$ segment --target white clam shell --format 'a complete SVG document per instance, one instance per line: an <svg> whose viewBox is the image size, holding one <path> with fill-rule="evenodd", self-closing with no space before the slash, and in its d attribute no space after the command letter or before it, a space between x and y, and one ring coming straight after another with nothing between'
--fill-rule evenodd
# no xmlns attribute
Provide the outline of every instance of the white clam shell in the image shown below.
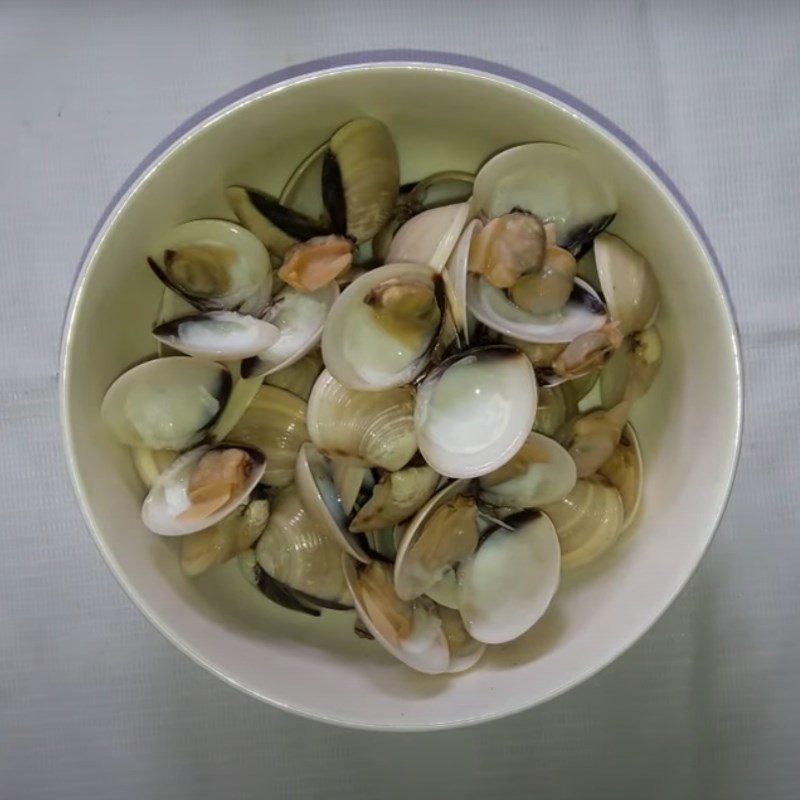
<svg viewBox="0 0 800 800"><path fill-rule="evenodd" d="M538 512L524 512L504 520L514 529L497 528L487 536L471 558L462 563L458 569L459 595L459 609L467 631L477 640L489 644L497 644L513 640L531 628L545 613L558 587L560 575L560 550L555 528L548 517Z"/></svg>
<svg viewBox="0 0 800 800"><path fill-rule="evenodd" d="M559 246L571 248L576 233L614 214L617 208L617 201L610 183L597 165L577 150L563 145L542 142L519 145L502 151L488 160L476 175L473 193L473 212L493 218L519 208L534 213L545 222L556 222Z"/></svg>
<svg viewBox="0 0 800 800"><path fill-rule="evenodd" d="M573 489L577 479L576 465L569 452L553 439L539 433L531 432L526 441L526 445L536 449L544 460L531 462L524 473L495 485L485 486L485 479L481 480L481 498L494 505L513 508L532 508L561 499Z"/></svg>
<svg viewBox="0 0 800 800"><path fill-rule="evenodd" d="M269 298L272 282L272 270L268 252L260 240L244 227L228 221L215 219L202 219L181 224L161 235L150 248L149 257L160 271L159 277L193 305L201 310L235 309L245 303L259 305L252 300L264 301ZM193 296L184 288L179 288L165 276L163 262L165 252L179 250L191 246L219 246L235 252L235 258L228 270L229 286L225 294L215 297ZM258 313L259 308L247 308L248 312Z"/></svg>
<svg viewBox="0 0 800 800"><path fill-rule="evenodd" d="M581 335L602 328L607 320L606 310L596 291L587 283L576 277L571 298L559 313L545 316L531 314L515 305L504 292L477 275L469 275L467 285L468 310L488 327L507 336L531 343L567 343Z"/></svg>
<svg viewBox="0 0 800 800"><path fill-rule="evenodd" d="M363 301L372 289L386 281L405 278L427 282L433 287L436 273L430 267L419 264L401 263L387 265L370 271L356 279L342 293L331 309L322 337L322 355L327 369L341 384L362 391L375 391L408 384L414 380L426 366L438 331L432 331L430 340L413 349L399 341L375 321L373 310Z"/></svg>
<svg viewBox="0 0 800 800"><path fill-rule="evenodd" d="M160 449L182 450L198 442L220 414L230 395L232 380L227 368L214 362L183 356L174 356L144 362L125 372L113 382L102 401L101 416L104 422L120 442L133 446Z"/></svg>
<svg viewBox="0 0 800 800"><path fill-rule="evenodd" d="M280 334L276 342L253 358L243 362L242 371L243 377L265 376L294 364L316 347L322 337L327 317L339 294L337 283L332 283L314 292L302 293L286 286L276 296L263 318L277 327Z"/></svg>
<svg viewBox="0 0 800 800"><path fill-rule="evenodd" d="M311 440L326 456L347 461L354 465L379 467L393 471L400 469L406 465L417 450L417 439L414 429L414 392L405 386L380 392L360 392L342 385L326 369L317 379L308 401L308 413L306 422Z"/></svg>
<svg viewBox="0 0 800 800"><path fill-rule="evenodd" d="M275 325L255 317L225 310L200 313L171 320L155 328L153 334L158 341L180 352L193 356L232 361L251 357L272 346L279 339L280 331Z"/></svg>
<svg viewBox="0 0 800 800"><path fill-rule="evenodd" d="M389 246L385 259L387 263L407 262L428 265L440 273L449 258L470 215L470 205L466 202L430 208L411 218L396 232Z"/></svg>
<svg viewBox="0 0 800 800"><path fill-rule="evenodd" d="M653 324L658 313L660 301L660 293L657 281L649 262L620 238L607 233L602 233L594 239L594 255L600 283L605 297L611 319L617 322L623 335L645 329Z"/></svg>
<svg viewBox="0 0 800 800"><path fill-rule="evenodd" d="M429 465L442 475L458 478L468 478L486 474L509 460L522 446L532 426L536 411L537 387L533 369L528 359L516 349L504 346L489 346L469 351L446 360L428 375L418 388L414 419L420 451Z"/></svg>
<svg viewBox="0 0 800 800"><path fill-rule="evenodd" d="M218 445L213 448L206 446L198 447L180 456L161 473L151 488L142 506L142 520L147 528L157 534L165 536L182 536L211 527L223 519L246 500L263 475L266 460L261 452L253 448L237 445ZM191 504L187 496L188 483L193 470L201 458L212 449L232 447L243 450L252 458L252 469L240 492L234 495L217 511L201 519L181 520L180 516L190 508Z"/></svg>

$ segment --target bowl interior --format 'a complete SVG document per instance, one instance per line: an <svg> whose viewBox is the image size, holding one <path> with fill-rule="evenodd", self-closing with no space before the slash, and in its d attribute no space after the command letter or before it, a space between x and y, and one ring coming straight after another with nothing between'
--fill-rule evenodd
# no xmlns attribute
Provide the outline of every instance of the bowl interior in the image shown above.
<svg viewBox="0 0 800 800"><path fill-rule="evenodd" d="M646 168L600 127L533 90L478 73L408 65L382 65L320 74L256 93L202 124L155 161L122 202L90 252L74 298L65 345L63 385L67 446L82 506L104 556L131 597L168 637L213 672L263 699L310 716L357 725L400 729L446 726L502 715L538 703L597 671L650 627L687 579L712 536L728 492L737 454L740 394L736 342L729 311L708 255L677 204ZM391 660L381 649L352 635L352 616L326 613L321 620L306 619L266 603L240 579L235 562L193 581L179 571L175 542L147 533L138 517L143 492L128 455L102 428L98 411L106 387L130 364L155 352L150 330L161 289L143 261L148 241L168 226L200 216L230 216L222 197L226 184L244 182L277 193L297 163L342 123L359 114L375 115L389 123L398 143L404 182L444 168L473 170L488 154L512 143L541 139L569 144L588 154L611 175L621 202L613 230L648 256L659 278L663 299L659 325L666 348L662 370L649 395L636 406L633 420L641 440L646 465L645 498L631 533L607 558L587 570L567 575L548 615L520 641L491 651L479 668L453 679L418 675Z"/></svg>

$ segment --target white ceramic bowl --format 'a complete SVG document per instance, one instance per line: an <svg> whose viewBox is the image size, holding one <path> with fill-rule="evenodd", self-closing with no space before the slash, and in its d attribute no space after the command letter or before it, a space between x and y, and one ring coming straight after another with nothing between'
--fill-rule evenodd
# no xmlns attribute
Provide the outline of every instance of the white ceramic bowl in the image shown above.
<svg viewBox="0 0 800 800"><path fill-rule="evenodd" d="M62 416L67 454L78 498L98 547L125 591L164 636L208 670L255 697L305 716L352 726L397 730L443 728L495 718L536 705L591 676L618 656L650 627L686 583L712 538L730 490L738 452L742 411L741 369L734 321L714 255L695 217L665 175L634 143L595 112L551 86L492 64L447 55L415 53L365 53L283 71L242 88L190 120L149 156L115 198L94 233L82 263L67 315L62 356ZM127 366L155 351L149 332L161 288L143 261L148 241L166 227L200 216L226 215L223 187L241 181L277 191L299 160L343 122L359 114L377 115L389 124L398 142L404 181L444 168L474 169L489 153L513 143L538 140L567 143L601 162L613 178L621 202L614 230L649 257L660 281L663 302L659 324L665 344L664 364L654 387L633 413L646 461L644 502L632 535L594 568L567 576L548 615L520 641L492 651L477 669L454 678L417 675L352 633L352 616L326 613L320 622L271 606L239 579L235 562L199 579L187 579L180 572L174 542L148 533L139 519L143 491L128 455L103 429L98 412L105 389Z"/></svg>

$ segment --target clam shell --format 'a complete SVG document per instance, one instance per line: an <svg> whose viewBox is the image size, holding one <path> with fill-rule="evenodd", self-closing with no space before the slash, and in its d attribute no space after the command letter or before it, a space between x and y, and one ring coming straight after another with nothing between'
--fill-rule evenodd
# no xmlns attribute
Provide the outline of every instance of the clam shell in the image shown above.
<svg viewBox="0 0 800 800"><path fill-rule="evenodd" d="M309 437L306 423L307 403L285 390L264 384L258 390L244 413L228 435L230 441L239 442L258 448L267 457L263 480L268 485L279 487L287 486L293 479L297 455L302 445Z"/></svg>
<svg viewBox="0 0 800 800"><path fill-rule="evenodd" d="M448 280L445 285L448 292L448 301L456 325L463 336L465 343L469 345L469 325L468 314L467 285L469 270L469 257L472 240L483 227L483 223L479 220L473 220L466 225L461 235L447 262L445 273Z"/></svg>
<svg viewBox="0 0 800 800"><path fill-rule="evenodd" d="M413 418L414 394L410 388L397 388L379 392L361 392L342 386L326 369L319 377L309 397L307 421L310 438L322 453L332 458L343 459L355 465L380 467L392 471L400 469L407 464L417 450L417 444Z"/></svg>
<svg viewBox="0 0 800 800"><path fill-rule="evenodd" d="M182 356L176 356L148 361L131 368L114 381L106 393L101 406L101 418L120 442L133 446L154 449L182 450L200 441L206 432L215 422L228 400L231 390L232 380L227 368L214 362Z"/></svg>
<svg viewBox="0 0 800 800"><path fill-rule="evenodd" d="M442 475L457 478L468 478L486 474L511 459L524 443L535 418L537 395L536 380L529 360L516 349L506 346L487 346L458 354L444 361L429 373L418 389L414 420L420 451L428 464Z"/></svg>
<svg viewBox="0 0 800 800"><path fill-rule="evenodd" d="M598 473L609 481L619 493L622 501L624 514L621 531L623 532L628 528L635 517L641 501L643 489L643 459L637 435L632 425L628 423L623 430L619 443L612 454L611 458L600 467Z"/></svg>
<svg viewBox="0 0 800 800"><path fill-rule="evenodd" d="M279 582L312 598L343 604L350 604L351 598L341 570L341 549L330 537L313 515L308 513L294 487L289 486L282 490L273 500L270 517L267 526L256 547L257 561L267 574Z"/></svg>
<svg viewBox="0 0 800 800"><path fill-rule="evenodd" d="M222 520L246 500L264 474L265 456L256 449L238 445L222 444L212 447L202 446L183 454L161 473L149 491L142 508L142 519L146 527L153 532L165 536L182 536L211 527ZM227 502L215 511L202 518L180 519L181 515L192 506L186 493L192 471L202 457L212 450L227 449L231 448L245 450L251 461L250 472L241 490L230 497Z"/></svg>
<svg viewBox="0 0 800 800"><path fill-rule="evenodd" d="M294 363L268 374L264 379L264 383L289 391L304 401L308 400L312 388L323 367L320 351L312 351Z"/></svg>
<svg viewBox="0 0 800 800"><path fill-rule="evenodd" d="M558 587L560 574L560 552L556 530L548 517L538 512L525 511L505 519L504 526L489 532L473 555L459 566L457 573L459 586L459 609L466 629L475 640L488 644L499 644L513 640L529 630L545 613Z"/></svg>

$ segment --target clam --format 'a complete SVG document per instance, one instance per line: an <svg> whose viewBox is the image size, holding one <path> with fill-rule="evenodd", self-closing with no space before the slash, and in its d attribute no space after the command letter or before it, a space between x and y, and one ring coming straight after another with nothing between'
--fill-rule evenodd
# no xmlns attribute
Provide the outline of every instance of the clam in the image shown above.
<svg viewBox="0 0 800 800"><path fill-rule="evenodd" d="M368 565L361 564L345 554L342 558L344 572L358 615L370 633L388 652L413 669L423 673L436 674L448 671L450 664L450 653L448 640L435 604L426 598L418 598L410 602L402 600L395 593L390 565L375 561Z"/></svg>
<svg viewBox="0 0 800 800"><path fill-rule="evenodd" d="M292 482L297 454L303 443L309 439L306 424L307 403L286 390L264 384L258 390L244 413L228 435L229 440L258 448L266 456L266 465L263 476L263 482L274 487L285 487Z"/></svg>
<svg viewBox="0 0 800 800"><path fill-rule="evenodd" d="M321 613L317 603L313 602L301 592L296 592L286 585L272 578L260 565L257 560L255 548L249 548L238 555L238 562L240 571L244 578L264 596L271 601L289 610L296 611L314 617L319 617ZM341 606L337 603L336 608Z"/></svg>
<svg viewBox="0 0 800 800"><path fill-rule="evenodd" d="M404 521L413 515L430 499L437 487L440 477L434 470L426 466L410 466L396 472L385 472L374 487L368 500L361 506L349 525L350 530L357 533L378 531Z"/></svg>
<svg viewBox="0 0 800 800"><path fill-rule="evenodd" d="M182 356L176 356L144 362L123 373L108 389L101 406L101 417L120 442L133 446L160 449L182 450L200 441L215 421L228 400L232 383L230 373L225 367L213 362Z"/></svg>
<svg viewBox="0 0 800 800"><path fill-rule="evenodd" d="M597 376L604 364L622 343L623 339L616 323L608 323L601 328L581 335L571 341L554 359L550 367L538 371L537 376L545 385L552 386L589 375Z"/></svg>
<svg viewBox="0 0 800 800"><path fill-rule="evenodd" d="M329 462L312 443L306 443L301 447L296 459L294 481L296 490L305 510L310 514L325 533L343 550L360 561L367 563L371 560L365 549L363 537L351 533L348 527L348 516L337 490Z"/></svg>
<svg viewBox="0 0 800 800"><path fill-rule="evenodd" d="M174 291L165 286L163 290L161 301L155 322L154 328L177 318L191 315L197 312L195 307ZM157 353L159 357L180 355L180 352L161 341L157 341Z"/></svg>
<svg viewBox="0 0 800 800"><path fill-rule="evenodd" d="M555 527L561 552L561 566L566 569L582 566L596 559L609 549L618 538L623 526L624 508L620 493L604 477L578 479L572 492L557 502L543 506L542 510L550 519Z"/></svg>
<svg viewBox="0 0 800 800"><path fill-rule="evenodd" d="M277 294L264 315L264 319L278 328L280 336L274 344L257 355L243 362L242 374L245 378L265 376L293 364L317 346L322 336L326 319L339 294L337 284L331 283L318 290L304 293L299 292L287 286Z"/></svg>
<svg viewBox="0 0 800 800"><path fill-rule="evenodd" d="M428 265L438 272L442 271L455 246L468 220L470 212L469 203L464 202L456 204L441 206L424 211L410 219L397 230L385 254L386 263L408 262Z"/></svg>
<svg viewBox="0 0 800 800"><path fill-rule="evenodd" d="M577 403L572 394L564 384L550 387L541 387L538 392L538 400L536 414L533 425L533 430L551 438L563 424L577 414Z"/></svg>
<svg viewBox="0 0 800 800"><path fill-rule="evenodd" d="M513 640L531 628L545 613L558 587L560 571L559 543L554 526L548 517L537 511L522 511L505 519L503 523L483 533L479 544L474 553L460 564L457 571L459 590L459 610L467 632L476 640L488 644L499 644Z"/></svg>
<svg viewBox="0 0 800 800"><path fill-rule="evenodd" d="M627 336L619 349L612 355L600 373L600 385L601 401L604 408L609 408L621 402L628 395L635 400L647 393L660 368L662 353L661 339L655 328L650 328Z"/></svg>
<svg viewBox="0 0 800 800"><path fill-rule="evenodd" d="M280 336L279 329L273 324L249 315L224 310L207 312L180 317L161 324L154 328L153 334L158 341L179 352L192 356L230 361L251 357L272 346Z"/></svg>
<svg viewBox="0 0 800 800"><path fill-rule="evenodd" d="M396 146L387 127L378 120L364 117L355 119L342 126L331 138L324 159L322 170L323 200L335 232L348 235L357 242L369 240L381 229L391 216L399 191L399 164Z"/></svg>
<svg viewBox="0 0 800 800"><path fill-rule="evenodd" d="M263 531L267 523L269 515L269 502L263 489L256 487L249 499L212 527L181 537L180 565L184 573L194 577L212 567L223 563L252 547Z"/></svg>
<svg viewBox="0 0 800 800"><path fill-rule="evenodd" d="M330 231L326 225L282 204L272 196L258 190L242 186L231 186L226 191L227 200L240 223L254 235L272 255L282 258L290 248L298 243L315 237L327 235Z"/></svg>
<svg viewBox="0 0 800 800"><path fill-rule="evenodd" d="M212 447L202 446L183 454L161 473L149 491L142 508L142 519L146 527L155 533L166 536L182 536L211 527L224 518L245 500L262 477L265 465L264 455L254 448L230 444L221 444Z"/></svg>
<svg viewBox="0 0 800 800"><path fill-rule="evenodd" d="M353 389L372 391L409 384L424 370L438 341L445 315L445 299L442 281L430 267L411 264L394 264L371 270L348 286L334 304L327 319L322 337L322 354L327 369L341 383Z"/></svg>
<svg viewBox="0 0 800 800"><path fill-rule="evenodd" d="M392 215L388 221L372 240L373 255L382 262L387 262L387 253L395 235L400 228L413 217L425 211L444 206L462 203L470 199L474 177L471 173L456 171L443 171L428 176L420 181L400 187L400 193Z"/></svg>
<svg viewBox="0 0 800 800"><path fill-rule="evenodd" d="M352 606L349 590L345 582L341 567L341 549L328 535L313 515L305 509L295 488L290 486L284 489L274 498L268 523L256 546L256 556L258 564L269 576L318 605Z"/></svg>
<svg viewBox="0 0 800 800"><path fill-rule="evenodd" d="M599 279L611 319L617 323L623 335L643 330L653 324L658 312L660 300L659 288L652 268L644 257L619 238L604 232L594 240L594 253Z"/></svg>
<svg viewBox="0 0 800 800"><path fill-rule="evenodd" d="M405 387L376 392L360 392L342 385L326 370L320 375L312 390L308 405L307 424L311 440L323 454L331 458L345 460L354 465L378 467L392 471L399 470L408 463L416 451L417 443L413 420L414 394L410 388Z"/></svg>
<svg viewBox="0 0 800 800"><path fill-rule="evenodd" d="M601 465L607 461L618 444L629 415L631 404L631 400L625 400L608 410L598 410L582 415L572 422L567 437L568 449L576 465L578 478L592 475Z"/></svg>
<svg viewBox="0 0 800 800"><path fill-rule="evenodd" d="M317 147L298 165L285 184L279 198L281 205L300 213L313 220L318 220L323 224L329 223L322 199L322 174L323 164L328 145L327 141Z"/></svg>
<svg viewBox="0 0 800 800"><path fill-rule="evenodd" d="M441 607L457 610L459 606L458 585L455 569L452 568L447 570L437 582L428 588L426 595L437 603Z"/></svg>
<svg viewBox="0 0 800 800"><path fill-rule="evenodd" d="M323 363L319 350L314 350L292 364L270 373L264 379L264 383L289 391L304 401L308 400L313 385L323 368Z"/></svg>
<svg viewBox="0 0 800 800"><path fill-rule="evenodd" d="M547 315L535 315L519 307L500 289L493 286L481 276L469 275L467 287L467 299L469 311L489 328L507 336L531 343L546 344L569 343L581 335L601 329L608 320L605 306L597 293L591 286L580 279L576 278L568 301L558 313Z"/></svg>
<svg viewBox="0 0 800 800"><path fill-rule="evenodd" d="M473 210L491 219L519 209L535 214L544 222L552 222L556 224L558 246L567 249L578 259L592 241L612 220L617 210L617 201L610 184L597 165L574 148L552 143L529 143L506 149L489 159L476 174L473 195Z"/></svg>
<svg viewBox="0 0 800 800"><path fill-rule="evenodd" d="M533 370L527 358L515 348L504 346L484 346L452 356L430 371L418 389L414 420L419 448L427 463L442 475L459 478L474 477L490 472L511 459L524 443L535 418L537 391Z"/></svg>
<svg viewBox="0 0 800 800"><path fill-rule="evenodd" d="M272 278L269 256L263 245L252 233L236 224L222 220L206 219L181 224L161 236L153 245L147 259L151 268L164 284L201 311L240 309L248 313L258 314L269 300Z"/></svg>
<svg viewBox="0 0 800 800"><path fill-rule="evenodd" d="M541 270L533 274L522 275L510 288L509 294L512 301L522 309L536 315L545 315L559 313L571 296L578 265L571 253L565 249L553 246L546 246L544 252Z"/></svg>
<svg viewBox="0 0 800 800"><path fill-rule="evenodd" d="M345 514L349 516L353 510L363 486L372 483L371 470L366 467L353 465L347 461L340 461L332 458L330 466L331 476Z"/></svg>
<svg viewBox="0 0 800 800"><path fill-rule="evenodd" d="M543 504L556 501L570 492L574 486L577 478L575 463L569 453L554 440L539 433L531 432L523 446L511 460L496 470L480 478L481 498L492 505L517 509L538 507Z"/></svg>
<svg viewBox="0 0 800 800"><path fill-rule="evenodd" d="M643 463L640 446L633 426L629 422L623 429L619 443L608 460L598 470L598 474L607 479L619 492L622 502L624 514L621 531L623 531L629 526L636 514L641 500L642 492Z"/></svg>
<svg viewBox="0 0 800 800"><path fill-rule="evenodd" d="M394 580L395 590L399 598L409 601L428 593L442 578L458 564L472 554L478 542L478 511L475 497L467 493L470 482L462 480L453 483L441 490L423 507L407 525L400 541L394 566Z"/></svg>

